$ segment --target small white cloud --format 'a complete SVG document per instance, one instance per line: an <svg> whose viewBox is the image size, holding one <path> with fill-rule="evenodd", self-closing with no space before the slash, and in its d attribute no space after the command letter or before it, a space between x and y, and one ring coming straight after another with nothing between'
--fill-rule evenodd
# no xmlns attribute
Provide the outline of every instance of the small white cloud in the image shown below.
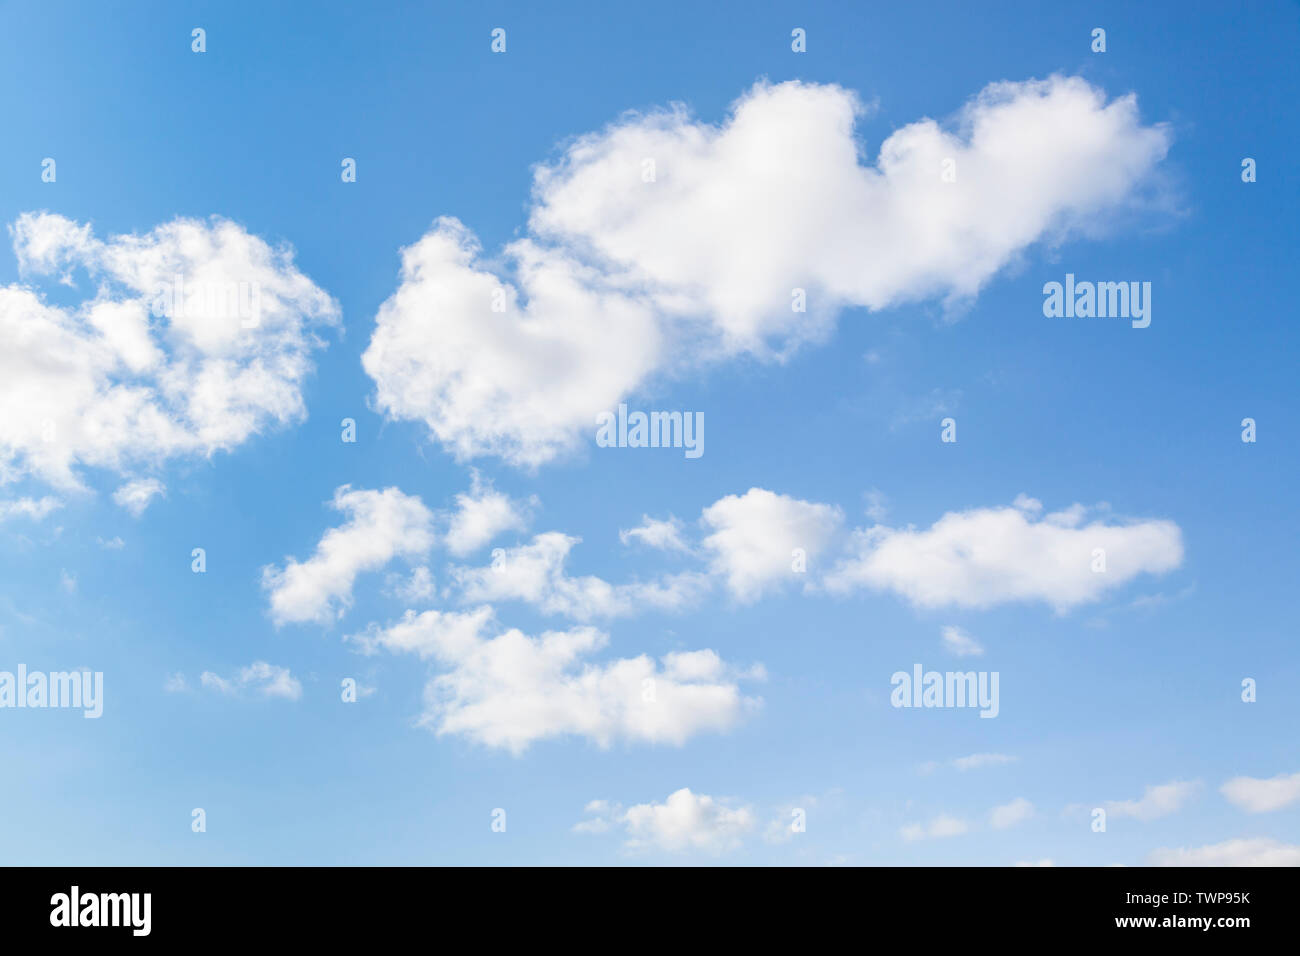
<svg viewBox="0 0 1300 956"><path fill-rule="evenodd" d="M659 550L683 552L689 552L691 549L684 539L682 525L679 520L671 516L666 520L659 520L643 514L642 524L638 527L619 531L619 537L622 544L626 545L635 541L647 547Z"/></svg>
<svg viewBox="0 0 1300 956"><path fill-rule="evenodd" d="M128 511L135 517L139 517L148 507L154 497L164 494L166 488L162 482L154 478L134 480L122 485L114 492L113 497L114 502Z"/></svg>
<svg viewBox="0 0 1300 956"><path fill-rule="evenodd" d="M981 656L984 652L984 648L964 630L956 626L944 626L941 631L942 644L944 649L958 657L971 656Z"/></svg>
<svg viewBox="0 0 1300 956"><path fill-rule="evenodd" d="M247 690L265 697L278 698L296 701L302 697L302 686L299 680L293 677L288 668L270 664L264 661L256 661L251 664L241 668L235 677L227 679L209 671L202 672L200 679L202 686L231 695Z"/></svg>
<svg viewBox="0 0 1300 956"><path fill-rule="evenodd" d="M164 683L164 691L168 693L181 693L186 692L189 688L187 681L183 673L178 672L168 675ZM205 674L205 676L214 676L216 675Z"/></svg>
<svg viewBox="0 0 1300 956"><path fill-rule="evenodd" d="M729 495L706 507L702 513L701 523L712 532L701 543L711 557L711 572L722 577L733 596L743 602L754 601L769 585L804 579L806 575L796 572L796 551L802 552L808 571L816 570L817 561L833 541L843 524L843 514L838 507L802 500L756 487L741 495Z"/></svg>
<svg viewBox="0 0 1300 956"><path fill-rule="evenodd" d="M986 767L1006 764L1018 760L1014 756L998 753L978 753L953 759L951 763L958 771L964 771Z"/></svg>
<svg viewBox="0 0 1300 956"><path fill-rule="evenodd" d="M625 847L632 850L657 849L670 852L697 851L720 853L737 848L746 836L756 828L757 816L749 806L731 807L726 801L683 788L669 795L665 801L635 805L625 810L619 805L594 800L585 808L590 818L574 826L576 832L601 833L621 827L626 835Z"/></svg>
<svg viewBox="0 0 1300 956"><path fill-rule="evenodd" d="M341 616L351 604L353 583L360 573L380 569L397 556L418 557L433 548L433 515L417 496L406 495L394 486L380 491L355 489L347 484L336 489L331 507L348 515L348 522L323 534L312 557L301 563L290 556L283 569L272 566L263 567L262 586L270 595L270 613L277 626L289 622L327 623Z"/></svg>
<svg viewBox="0 0 1300 956"><path fill-rule="evenodd" d="M537 534L529 544L494 551L490 565L480 567L455 566L450 572L464 603L523 601L548 614L560 614L580 621L625 616L652 608L669 611L681 610L698 602L711 586L708 575L698 572L686 572L662 576L649 581L612 584L596 576L572 576L565 572L569 554L581 539L558 532Z"/></svg>
<svg viewBox="0 0 1300 956"><path fill-rule="evenodd" d="M1180 809L1200 787L1199 781L1173 781L1167 784L1147 786L1141 799L1135 800L1113 801L1106 802L1103 806L1111 817L1127 817L1147 821L1168 815Z"/></svg>
<svg viewBox="0 0 1300 956"><path fill-rule="evenodd" d="M29 497L7 500L0 500L0 522L17 517L24 517L37 522L53 511L63 507L63 502L51 496L45 496L39 499Z"/></svg>
<svg viewBox="0 0 1300 956"><path fill-rule="evenodd" d="M1270 838L1229 839L1220 843L1192 848L1161 848L1154 851L1148 857L1148 865L1167 867L1300 867L1300 846L1281 843Z"/></svg>
<svg viewBox="0 0 1300 956"><path fill-rule="evenodd" d="M432 599L435 593L435 583L431 570L426 566L422 565L412 569L409 576L390 575L385 589L385 593L408 604L417 604L426 602Z"/></svg>
<svg viewBox="0 0 1300 956"><path fill-rule="evenodd" d="M944 814L937 816L927 824L916 823L907 825L901 828L900 833L903 839L910 842L923 839L945 838L965 834L969 829L967 823L959 818Z"/></svg>
<svg viewBox="0 0 1300 956"><path fill-rule="evenodd" d="M125 544L123 540L120 536L116 536L110 539L105 539L101 537L97 537L97 542L100 547L106 550L120 550L124 548Z"/></svg>
<svg viewBox="0 0 1300 956"><path fill-rule="evenodd" d="M444 543L451 554L462 557L479 549L501 533L508 530L523 530L527 525L530 511L536 504L536 498L527 504L519 502L500 492L495 491L475 470L472 474L472 485L470 493L461 493L456 496L457 509L451 517Z"/></svg>
<svg viewBox="0 0 1300 956"><path fill-rule="evenodd" d="M1034 812L1034 805L1025 798L1017 798L1006 804L998 806L992 809L989 819L990 825L996 829L1005 829L1016 825L1032 816Z"/></svg>
<svg viewBox="0 0 1300 956"><path fill-rule="evenodd" d="M1221 792L1232 804L1249 813L1271 812L1288 806L1300 800L1300 772L1291 775L1281 774L1271 778L1264 779L1241 776L1231 779L1222 785Z"/></svg>

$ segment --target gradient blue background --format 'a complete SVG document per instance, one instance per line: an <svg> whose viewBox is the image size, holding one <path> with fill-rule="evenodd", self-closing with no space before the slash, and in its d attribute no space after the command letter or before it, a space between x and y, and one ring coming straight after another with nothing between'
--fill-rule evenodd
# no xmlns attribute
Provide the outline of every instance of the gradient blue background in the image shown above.
<svg viewBox="0 0 1300 956"><path fill-rule="evenodd" d="M1140 863L1150 850L1260 835L1300 843L1300 807L1248 817L1216 793L1225 778L1300 772L1297 621L1296 187L1298 10L1294 4L878 4L510 4L0 3L0 221L42 208L94 224L99 235L145 230L176 216L227 215L263 237L293 244L298 267L342 303L345 333L329 343L305 392L310 419L218 457L171 466L167 493L137 521L111 503L114 475L88 474L99 495L75 500L41 524L0 524L0 668L104 670L106 715L92 722L71 711L0 711L0 863L71 864L712 862L712 857L625 856L616 838L571 834L589 799L647 803L680 788L735 797L774 817L780 805L809 805L808 833L779 846L752 839L729 863ZM609 624L611 657L712 646L727 660L765 663L764 709L731 734L697 736L681 748L543 741L518 758L413 728L427 671L412 658L357 658L339 638L402 610L381 594L382 574L361 578L350 615L335 629L271 626L258 576L262 565L308 554L337 515L324 506L337 485L398 486L441 508L469 477L414 424L386 424L366 406L373 386L359 365L379 304L395 289L399 252L441 214L461 217L493 252L523 228L533 164L555 156L557 145L633 109L681 101L712 123L759 77L837 82L879 104L858 130L870 158L891 130L924 116L947 117L990 81L1078 73L1113 96L1136 91L1143 122L1170 122L1175 144L1164 165L1179 211L1153 214L1105 239L1031 251L952 323L934 305L843 315L835 338L781 366L734 364L645 400L706 413L705 457L598 449L530 476L489 461L478 463L503 491L542 500L533 529L581 535L570 570L621 581L674 563L620 545L616 534L648 513L693 520L707 503L754 486L841 506L860 523L868 488L886 495L890 523L928 525L950 509L1007 504L1022 491L1053 508L1108 501L1118 514L1174 519L1185 533L1185 565L1061 617L1042 606L923 613L886 594L827 601L791 594L739 609L719 600L690 615L649 614ZM989 648L977 667L1001 672L1001 715L891 709L888 676L917 662L946 669L938 629L958 623ZM1065 274L1153 282L1153 324L1044 319L1041 285ZM290 666L306 687L300 703L163 693L167 673L230 672L256 658ZM1204 790L1181 812L1149 822L1115 820L1103 836L1061 808L1138 797L1148 784L1201 778ZM1020 795L1039 807L1035 818L1013 829L907 844L898 827L945 813L975 817ZM1014 765L920 775L917 765L989 750L1017 755ZM380 689L355 707L339 703L338 681L351 674ZM933 395L948 396L961 440L941 445ZM503 604L498 617L531 632L558 622ZM489 30L508 29L509 53L489 53ZM1183 597L1140 611L1132 599L1153 593ZM358 183L339 182L341 157L358 159ZM339 442L341 418L358 419L358 444ZM1258 703L1239 702L1241 678L1258 679ZM1240 182L1241 157L1259 161L1258 183ZM1239 441L1244 416L1260 423L1257 445ZM1092 27L1107 29L1108 53L1089 52ZM808 30L808 53L789 52L794 26ZM190 548L202 546L209 573L190 573ZM58 183L40 182L44 156L58 159ZM190 832L190 808L207 810L208 832ZM507 833L490 832L492 808L508 809ZM207 54L189 51L194 26L207 29ZM18 279L6 249L0 283ZM117 536L126 548L106 552L95 540Z"/></svg>

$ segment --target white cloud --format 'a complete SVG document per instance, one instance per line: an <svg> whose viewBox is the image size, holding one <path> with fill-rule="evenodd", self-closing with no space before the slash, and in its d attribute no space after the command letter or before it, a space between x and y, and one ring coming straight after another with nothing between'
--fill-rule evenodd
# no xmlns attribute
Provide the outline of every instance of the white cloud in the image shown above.
<svg viewBox="0 0 1300 956"><path fill-rule="evenodd" d="M808 569L816 568L816 561L830 544L842 525L843 515L837 507L805 501L759 488L752 488L743 495L726 496L704 509L700 522L713 532L702 541L703 548L711 555L711 570L725 579L728 588L739 601L756 600L768 585L781 581L796 580L801 576L794 571L794 549L803 549Z"/></svg>
<svg viewBox="0 0 1300 956"><path fill-rule="evenodd" d="M250 690L263 696L298 701L302 695L302 687L300 681L292 676L288 668L270 664L264 661L257 661L242 668L234 678L228 679L209 671L202 672L200 679L202 686L227 694L235 694L242 690Z"/></svg>
<svg viewBox="0 0 1300 956"><path fill-rule="evenodd" d="M964 757L952 759L951 763L958 771L963 771L985 767L1001 765L1013 762L1018 758L1009 755L997 753L976 753Z"/></svg>
<svg viewBox="0 0 1300 956"><path fill-rule="evenodd" d="M732 807L722 800L683 788L669 795L665 801L635 805L625 810L620 806L603 801L592 801L585 809L591 817L574 826L576 832L601 833L620 826L626 834L625 846L630 849L657 849L673 852L697 850L718 853L737 848L757 824L756 814L750 806Z"/></svg>
<svg viewBox="0 0 1300 956"><path fill-rule="evenodd" d="M1130 817L1145 821L1165 816L1178 811L1199 788L1199 781L1173 781L1167 784L1147 786L1141 798L1137 800L1109 801L1102 805L1111 817Z"/></svg>
<svg viewBox="0 0 1300 956"><path fill-rule="evenodd" d="M116 536L110 539L105 539L101 537L97 537L97 542L102 549L109 550L121 550L126 544L120 536Z"/></svg>
<svg viewBox="0 0 1300 956"><path fill-rule="evenodd" d="M529 507L494 489L480 478L476 470L472 477L472 487L470 493L461 493L456 496L457 509L452 516L444 538L447 549L455 556L464 556L482 547L499 534L508 530L521 530L527 525Z"/></svg>
<svg viewBox="0 0 1300 956"><path fill-rule="evenodd" d="M189 687L186 679L183 673L179 672L175 672L167 677L164 683L164 691L170 693L182 693L188 691Z"/></svg>
<svg viewBox="0 0 1300 956"><path fill-rule="evenodd" d="M639 527L619 531L619 537L622 544L626 545L634 541L652 549L670 551L687 552L691 550L684 538L682 525L679 520L671 516L666 520L655 519L643 514L642 523Z"/></svg>
<svg viewBox="0 0 1300 956"><path fill-rule="evenodd" d="M28 497L6 500L0 500L0 522L16 517L23 517L36 521L41 520L53 511L63 507L63 502L51 496L44 496L39 499Z"/></svg>
<svg viewBox="0 0 1300 956"><path fill-rule="evenodd" d="M1028 868L1042 868L1055 867L1056 864L1049 858L1043 858L1036 861L1019 861L1014 864L1015 867Z"/></svg>
<svg viewBox="0 0 1300 956"><path fill-rule="evenodd" d="M386 584L385 593L409 604L423 603L433 599L435 592L435 582L431 571L427 566L421 565L413 569L408 577L404 578L398 575L389 575Z"/></svg>
<svg viewBox="0 0 1300 956"><path fill-rule="evenodd" d="M761 669L742 674L723 662L713 650L667 653L657 663L646 655L596 662L589 658L608 645L608 635L589 627L546 632L535 638L514 629L501 631L493 626L493 609L484 607L465 612L408 612L401 621L384 628L376 625L348 639L369 654L381 650L411 653L434 660L442 671L426 687L422 724L442 735L461 735L489 747L504 748L517 755L539 740L569 735L583 737L604 748L619 740L680 745L696 733L729 730L760 701L742 696L737 681L747 678L761 679ZM500 632L489 638L489 628Z"/></svg>
<svg viewBox="0 0 1300 956"><path fill-rule="evenodd" d="M1241 776L1231 779L1222 785L1221 792L1234 805L1250 813L1268 812L1284 808L1300 800L1300 773L1289 775L1281 774L1271 778L1264 779Z"/></svg>
<svg viewBox="0 0 1300 956"><path fill-rule="evenodd" d="M341 616L351 603L351 592L357 574L381 568L397 556L414 557L427 553L433 546L433 515L417 496L406 495L394 486L380 491L356 489L346 484L336 489L331 507L350 516L345 524L327 531L320 540L312 557L302 563L289 556L284 568L263 567L262 582L270 597L270 613L276 624L313 621L324 623Z"/></svg>
<svg viewBox="0 0 1300 956"><path fill-rule="evenodd" d="M157 479L150 478L134 480L120 486L113 494L113 499L115 503L129 511L133 516L138 517L146 510L153 497L165 493L165 485Z"/></svg>
<svg viewBox="0 0 1300 956"><path fill-rule="evenodd" d="M1080 505L1039 518L1022 497L1015 506L947 513L926 531L878 526L855 533L855 554L835 568L827 580L828 589L843 592L862 586L893 591L919 607L959 606L979 609L1013 601L1043 601L1060 610L1098 599L1106 592L1144 573L1163 573L1179 566L1184 554L1179 526L1168 520L1149 520L1124 524L1108 524L1100 517L1084 525L1086 510ZM1094 570L1096 548L1104 551L1105 571Z"/></svg>
<svg viewBox="0 0 1300 956"><path fill-rule="evenodd" d="M530 543L501 550L493 555L492 564L481 567L454 566L450 571L464 602L475 603L514 600L528 602L548 614L560 614L579 620L626 615L646 609L679 610L696 602L711 587L707 575L691 572L669 575L650 581L614 585L596 576L569 576L564 569L570 552L581 539L558 532L546 532L535 536Z"/></svg>
<svg viewBox="0 0 1300 956"><path fill-rule="evenodd" d="M1148 857L1148 865L1168 867L1247 867L1264 866L1291 867L1300 866L1300 846L1285 844L1270 838L1230 839L1221 843L1192 848L1161 848L1154 851Z"/></svg>
<svg viewBox="0 0 1300 956"><path fill-rule="evenodd" d="M1034 805L1025 798L1017 798L1006 804L995 807L990 811L989 820L991 826L996 829L1006 829L1026 820L1034 814Z"/></svg>
<svg viewBox="0 0 1300 956"><path fill-rule="evenodd" d="M900 834L908 842L929 838L942 838L956 836L964 834L969 830L966 822L958 818L945 814L941 814L933 819L928 825L916 823L907 825L900 829Z"/></svg>
<svg viewBox="0 0 1300 956"><path fill-rule="evenodd" d="M235 447L268 428L301 419L305 414L301 388L312 367L311 352L322 345L313 329L338 323L338 305L295 268L289 248L273 248L231 221L176 219L145 234L96 238L89 227L49 213L24 213L10 228L21 274L28 278L85 271L97 292L69 308L49 303L32 285L0 286L0 484L31 475L59 488L82 489L81 469L96 468L121 474L180 455L208 455ZM244 299L218 301L216 293L245 289ZM177 275L183 283L181 296L159 294L174 289ZM257 317L256 328L245 328L245 315Z"/></svg>
<svg viewBox="0 0 1300 956"><path fill-rule="evenodd" d="M945 650L957 656L978 656L984 654L984 649L978 642L962 629L956 626L944 626L941 631L942 644Z"/></svg>
<svg viewBox="0 0 1300 956"><path fill-rule="evenodd" d="M1124 203L1165 155L1171 138L1164 127L1142 127L1132 95L1111 101L1082 79L1055 76L1046 80L992 84L965 105L949 131L927 118L897 129L881 145L875 166L861 165L854 121L862 110L854 94L838 86L807 83L758 84L737 101L721 127L697 122L681 107L645 115L629 114L603 131L575 139L557 163L536 168L528 235L507 245L500 259L514 281L491 272L472 233L456 219L438 219L429 233L402 252L401 284L381 308L363 365L375 382L377 407L391 417L425 422L435 438L460 458L490 454L527 467L545 463L594 431L595 416L662 375L745 354L768 359L830 334L837 312L848 305L879 309L916 299L968 299L1030 244L1095 224ZM808 291L807 313L790 309L794 288ZM956 182L941 181L942 162L956 160ZM654 181L642 181L647 157L655 161Z"/></svg>

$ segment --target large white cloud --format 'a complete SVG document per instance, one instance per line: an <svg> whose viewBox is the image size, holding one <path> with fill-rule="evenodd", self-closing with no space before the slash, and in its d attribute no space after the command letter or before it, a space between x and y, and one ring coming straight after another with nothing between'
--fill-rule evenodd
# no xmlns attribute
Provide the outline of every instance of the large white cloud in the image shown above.
<svg viewBox="0 0 1300 956"><path fill-rule="evenodd" d="M50 213L25 213L9 228L23 278L56 277L63 285L93 284L95 293L74 305L62 306L31 284L0 286L0 483L32 477L63 489L83 488L82 468L100 468L121 474L155 468L170 457L230 450L264 429L303 418L302 384L312 367L311 352L323 344L313 330L338 322L338 304L294 267L291 250L273 247L231 221L176 219L145 234L96 238L90 227Z"/></svg>
<svg viewBox="0 0 1300 956"><path fill-rule="evenodd" d="M378 570L398 556L417 557L429 551L434 544L433 514L417 496L406 495L394 486L381 491L354 489L347 485L337 488L330 507L349 516L344 524L324 532L312 556L302 563L289 556L284 567L263 567L262 584L269 594L271 616L277 624L312 621L325 624L341 615L350 604L354 581L361 572Z"/></svg>
<svg viewBox="0 0 1300 956"><path fill-rule="evenodd" d="M854 124L862 109L853 93L837 86L806 83L758 84L736 102L727 121L717 126L696 121L682 108L626 116L605 129L574 141L557 163L537 168L528 235L506 246L495 272L466 226L446 218L403 253L400 287L381 308L363 364L376 383L377 406L392 417L425 422L435 438L460 457L496 454L518 465L537 466L573 446L584 431L594 431L595 416L664 374L745 353L769 358L829 333L836 313L847 305L878 309L917 298L968 298L1029 245L1102 220L1145 182L1170 145L1166 128L1142 126L1133 95L1111 101L1082 79L1055 76L1046 80L992 84L964 106L949 130L926 118L896 130L882 143L874 165L864 165ZM807 312L791 308L795 288L807 291ZM955 161L955 182L940 176L948 159Z"/></svg>
<svg viewBox="0 0 1300 956"><path fill-rule="evenodd" d="M1043 601L1060 610L1099 599L1103 594L1143 573L1162 573L1180 566L1184 555L1180 527L1165 519L1110 524L1100 517L1086 522L1087 512L1081 505L1039 517L1040 503L1022 496L1014 506L949 512L927 530L875 527L856 532L855 554L837 566L825 581L830 591L845 592L861 587L894 591L920 607L955 606L982 608L1017 601Z"/></svg>
<svg viewBox="0 0 1300 956"><path fill-rule="evenodd" d="M411 653L434 660L440 672L427 685L422 723L442 735L461 735L481 744L520 754L538 740L564 736L581 736L603 748L620 741L680 745L696 733L729 730L760 701L743 696L737 682L746 677L762 677L761 669L742 673L728 665L712 650L667 653L657 663L646 655L602 661L589 659L608 645L608 635L586 626L530 637L519 630L495 628L492 609L485 607L464 612L410 611L399 621L386 627L374 626L348 639L366 653L381 650Z"/></svg>

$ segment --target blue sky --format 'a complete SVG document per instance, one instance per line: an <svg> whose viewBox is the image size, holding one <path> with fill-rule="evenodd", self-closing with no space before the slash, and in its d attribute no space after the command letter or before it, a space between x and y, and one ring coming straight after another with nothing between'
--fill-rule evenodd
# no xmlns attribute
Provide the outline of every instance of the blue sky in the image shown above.
<svg viewBox="0 0 1300 956"><path fill-rule="evenodd" d="M1289 862L1300 860L1296 591L1294 267L1298 197L1284 177L1296 150L1295 6L1127 5L742 5L386 5L132 4L129 8L0 2L0 217L9 227L0 283L13 291L0 332L6 375L30 372L31 390L1 387L0 498L0 552L0 671L102 671L105 711L0 709L3 862L34 864L921 864ZM203 393L159 315L146 323L178 379L102 353L85 303L131 300L122 269L140 235L169 250L178 218L204 234L229 220L241 248L288 247L259 281L308 281L320 295L282 293L240 355L305 362L280 391L254 388L250 420L175 397ZM611 678L603 698L537 677L535 692L573 706L519 716L494 679L441 655L437 626L419 635L428 656L394 651L392 627L408 610L450 627L489 605L479 642L508 632L608 636L574 665ZM67 474L41 465L32 404L76 393L80 374L94 397L121 383L165 391L178 436L116 427L98 397L68 408ZM957 160L957 183L870 180L883 140L912 132L964 151L963 108L997 81L1009 82L974 147ZM702 413L706 450L596 447L594 411L628 407ZM1152 321L1045 318L1042 287L1065 278L1152 283ZM1000 712L891 707L891 674L925 669L1000 673ZM669 693L652 707L682 738L657 737L631 718L610 662L647 657L661 689L673 691L665 654L717 653L673 673L709 692L689 706ZM540 586L472 572L552 531L580 540ZM40 379L57 361L22 335L44 303L86 349L86 367ZM490 531L450 548L460 494L499 511ZM329 505L344 485L385 515L324 546L349 516ZM454 216L483 251L471 269L440 245L438 217ZM495 285L510 290L512 312L467 318L464 303ZM507 245L580 292L549 300ZM933 528L948 513L980 521L973 550ZM613 585L678 583L668 599L571 583L588 575ZM141 480L166 488L135 514L114 493ZM760 299L769 289L809 288L807 314ZM450 676L466 697L430 706L425 684ZM534 323L551 337L522 354L510 323ZM958 657L943 642L945 627L970 635L983 653ZM424 275L400 275L403 251L425 238ZM642 526L681 538L675 549L618 533ZM804 576L779 569L806 536L811 556ZM279 684L239 674L258 661L289 670ZM423 596L398 593L418 566L433 577ZM740 99L754 140L725 135ZM657 183L642 180L644 145L657 143ZM339 699L344 677L372 690L354 704ZM834 122L854 95L861 109L851 130ZM1085 567L1104 537L1110 569ZM789 833L792 807L805 810L807 832ZM287 568L307 568L276 605ZM806 29L807 53L791 51L791 29ZM525 667L504 643L497 664Z"/></svg>

